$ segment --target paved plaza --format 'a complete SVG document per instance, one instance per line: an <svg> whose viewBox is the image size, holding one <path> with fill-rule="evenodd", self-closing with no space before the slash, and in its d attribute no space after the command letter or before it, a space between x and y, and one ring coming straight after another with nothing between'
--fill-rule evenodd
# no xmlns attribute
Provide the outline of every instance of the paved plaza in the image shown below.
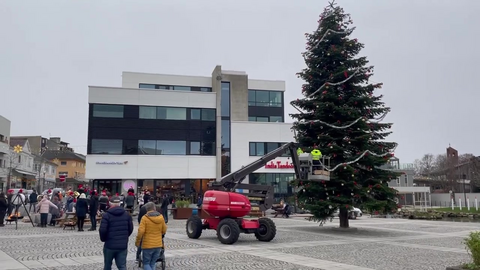
<svg viewBox="0 0 480 270"><path fill-rule="evenodd" d="M445 266L458 265L470 260L462 242L463 238L471 231L480 230L480 223L471 223L386 219L364 217L351 221L351 226L357 229L341 230L335 228L338 224L338 219L321 227L302 218L281 219L274 218L278 230L276 238L270 244L257 241L253 235L242 235L235 245L223 245L218 242L214 231L204 231L201 238L197 240L189 239L185 233L185 221L171 220L166 238L167 269L209 269L313 269L336 270L356 269L401 270L444 270ZM59 227L33 228L31 224L21 222L17 231L14 224L0 228L0 269L26 269L51 270L103 269L102 244L99 239L98 232L82 232L63 230ZM138 269L134 263L135 251L134 242L137 226L130 240L128 269Z"/></svg>

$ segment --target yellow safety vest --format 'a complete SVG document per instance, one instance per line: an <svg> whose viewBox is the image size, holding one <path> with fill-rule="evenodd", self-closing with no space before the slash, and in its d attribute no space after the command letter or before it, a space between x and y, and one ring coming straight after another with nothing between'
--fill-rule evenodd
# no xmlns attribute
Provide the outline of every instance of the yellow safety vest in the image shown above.
<svg viewBox="0 0 480 270"><path fill-rule="evenodd" d="M297 155L299 155L303 153L304 153L302 149L300 148L298 148L297 151Z"/></svg>
<svg viewBox="0 0 480 270"><path fill-rule="evenodd" d="M311 150L312 160L320 160L320 159L322 155L321 151L317 149L314 149L312 152Z"/></svg>

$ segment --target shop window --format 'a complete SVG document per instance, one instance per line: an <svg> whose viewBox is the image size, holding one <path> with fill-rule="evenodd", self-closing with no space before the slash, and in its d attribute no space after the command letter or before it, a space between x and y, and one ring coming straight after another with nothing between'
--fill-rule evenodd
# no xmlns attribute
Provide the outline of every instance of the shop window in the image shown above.
<svg viewBox="0 0 480 270"><path fill-rule="evenodd" d="M154 140L139 140L138 143L138 154L141 155L155 155L156 153L156 141Z"/></svg>
<svg viewBox="0 0 480 270"><path fill-rule="evenodd" d="M159 155L186 155L186 141L157 141L156 148L156 154Z"/></svg>
<svg viewBox="0 0 480 270"><path fill-rule="evenodd" d="M112 118L123 118L124 116L124 106L122 105L111 105L93 104L93 117Z"/></svg>
<svg viewBox="0 0 480 270"><path fill-rule="evenodd" d="M91 144L91 154L103 154L118 155L122 154L123 142L122 140L114 139L92 139Z"/></svg>

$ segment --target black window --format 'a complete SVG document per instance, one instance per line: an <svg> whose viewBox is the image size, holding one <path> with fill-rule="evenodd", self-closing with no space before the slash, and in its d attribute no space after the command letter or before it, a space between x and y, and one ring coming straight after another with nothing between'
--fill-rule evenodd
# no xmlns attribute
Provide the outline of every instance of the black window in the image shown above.
<svg viewBox="0 0 480 270"><path fill-rule="evenodd" d="M187 118L186 112L186 108L166 107L157 107L157 119L170 120L186 120Z"/></svg>
<svg viewBox="0 0 480 270"><path fill-rule="evenodd" d="M154 140L139 140L138 143L138 154L141 155L155 155L156 153L156 141Z"/></svg>
<svg viewBox="0 0 480 270"><path fill-rule="evenodd" d="M252 156L263 156L272 151L277 149L286 143L270 142L250 142L249 145L249 155ZM285 157L289 157L291 153L287 152L280 156Z"/></svg>
<svg viewBox="0 0 480 270"><path fill-rule="evenodd" d="M124 106L122 105L110 105L94 104L93 107L93 117L115 118L123 118L124 116Z"/></svg>
<svg viewBox="0 0 480 270"><path fill-rule="evenodd" d="M270 107L282 107L283 102L282 97L282 92L280 91L255 90L254 90L249 90L248 97L248 104L249 106Z"/></svg>
<svg viewBox="0 0 480 270"><path fill-rule="evenodd" d="M215 109L202 109L202 120L207 121L215 121L216 117L216 113Z"/></svg>
<svg viewBox="0 0 480 270"><path fill-rule="evenodd" d="M157 141L156 146L156 154L159 155L186 155L186 141Z"/></svg>
<svg viewBox="0 0 480 270"><path fill-rule="evenodd" d="M201 142L197 142L194 141L190 142L190 147L189 154L192 155L200 155L202 153L201 146Z"/></svg>
<svg viewBox="0 0 480 270"><path fill-rule="evenodd" d="M202 109L190 109L190 119L193 120L201 120L202 116Z"/></svg>
<svg viewBox="0 0 480 270"><path fill-rule="evenodd" d="M67 164L67 162L65 161L61 161L61 166L66 166Z"/></svg>
<svg viewBox="0 0 480 270"><path fill-rule="evenodd" d="M91 154L105 154L118 155L122 154L123 145L123 141L118 139L92 139L91 144Z"/></svg>
<svg viewBox="0 0 480 270"><path fill-rule="evenodd" d="M202 155L207 155L211 156L212 155L216 155L215 142L202 142L201 151L202 149Z"/></svg>

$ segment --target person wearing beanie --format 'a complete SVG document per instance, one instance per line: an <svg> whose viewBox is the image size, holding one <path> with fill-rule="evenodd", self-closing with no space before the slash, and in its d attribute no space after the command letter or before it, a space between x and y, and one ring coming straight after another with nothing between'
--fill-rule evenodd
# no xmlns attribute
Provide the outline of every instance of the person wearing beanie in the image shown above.
<svg viewBox="0 0 480 270"><path fill-rule="evenodd" d="M75 207L76 209L76 214L78 222L77 223L78 227L78 231L84 231L83 228L86 217L86 216L88 209L88 202L84 193L83 193L79 195L79 198L77 202Z"/></svg>
<svg viewBox="0 0 480 270"><path fill-rule="evenodd" d="M85 190L82 184L79 184L78 187L78 191L76 191L80 194L84 194L85 192Z"/></svg>
<svg viewBox="0 0 480 270"><path fill-rule="evenodd" d="M115 196L110 199L110 207L102 216L99 231L100 240L104 243L103 253L104 257L104 269L112 269L113 260L115 259L115 263L118 269L127 270L128 241L133 231L133 225L132 218L120 205L120 198Z"/></svg>
<svg viewBox="0 0 480 270"><path fill-rule="evenodd" d="M107 195L105 191L103 191L101 196L99 198L99 209L101 212L105 212L107 209L108 202L109 198L108 199Z"/></svg>

